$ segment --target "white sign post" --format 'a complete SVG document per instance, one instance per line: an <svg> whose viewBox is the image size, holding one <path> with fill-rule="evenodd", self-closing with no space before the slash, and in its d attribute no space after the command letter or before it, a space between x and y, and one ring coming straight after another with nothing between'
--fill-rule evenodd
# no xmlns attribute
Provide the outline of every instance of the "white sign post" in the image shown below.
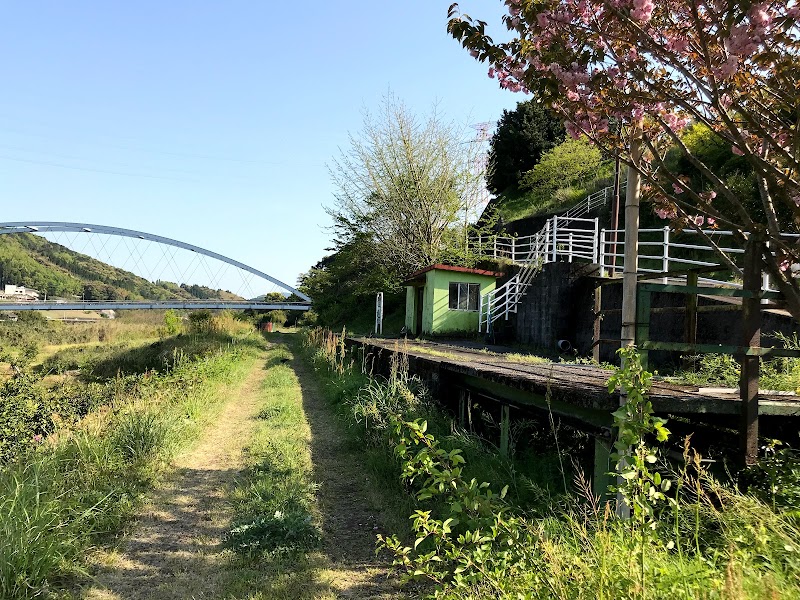
<svg viewBox="0 0 800 600"><path fill-rule="evenodd" d="M375 335L382 335L383 315L383 303L384 297L383 292L378 292L376 298L375 328Z"/></svg>

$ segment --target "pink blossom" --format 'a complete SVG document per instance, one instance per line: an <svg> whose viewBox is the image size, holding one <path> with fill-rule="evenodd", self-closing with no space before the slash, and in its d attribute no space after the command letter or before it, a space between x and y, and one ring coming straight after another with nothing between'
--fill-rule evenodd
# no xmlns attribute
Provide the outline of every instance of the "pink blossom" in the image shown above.
<svg viewBox="0 0 800 600"><path fill-rule="evenodd" d="M714 226L716 222L716 219L713 217L707 217L706 222L709 226Z"/></svg>
<svg viewBox="0 0 800 600"><path fill-rule="evenodd" d="M665 45L667 49L680 54L685 52L689 46L689 41L682 37L668 37Z"/></svg>
<svg viewBox="0 0 800 600"><path fill-rule="evenodd" d="M539 27L543 28L543 29L547 27L548 23L548 13L544 12L536 15L536 17Z"/></svg>
<svg viewBox="0 0 800 600"><path fill-rule="evenodd" d="M652 0L633 0L633 9L631 12L631 17L636 20L646 22L650 20L655 7Z"/></svg>
<svg viewBox="0 0 800 600"><path fill-rule="evenodd" d="M696 226L700 227L704 224L705 220L705 218L701 215L696 215L692 217L690 217L693 222Z"/></svg>
<svg viewBox="0 0 800 600"><path fill-rule="evenodd" d="M565 123L565 128L567 132L572 138L577 140L582 136L582 132L576 124L570 121Z"/></svg>
<svg viewBox="0 0 800 600"><path fill-rule="evenodd" d="M773 20L773 16L770 11L768 4L756 4L751 7L750 14L750 21L760 28L766 28L770 26Z"/></svg>
<svg viewBox="0 0 800 600"><path fill-rule="evenodd" d="M683 187L677 183L672 183L672 187L674 191L676 194L680 194L684 192L685 191Z"/></svg>
<svg viewBox="0 0 800 600"><path fill-rule="evenodd" d="M662 219L667 219L671 220L677 218L677 213L674 207L668 208L659 208L655 209L655 212L658 217Z"/></svg>
<svg viewBox="0 0 800 600"><path fill-rule="evenodd" d="M730 54L726 60L726 61L721 64L717 71L718 75L724 78L730 78L737 72L739 64L739 56L734 54Z"/></svg>
<svg viewBox="0 0 800 600"><path fill-rule="evenodd" d="M37 444L42 442L43 440L43 436L40 434L38 434L33 436L32 441Z"/></svg>

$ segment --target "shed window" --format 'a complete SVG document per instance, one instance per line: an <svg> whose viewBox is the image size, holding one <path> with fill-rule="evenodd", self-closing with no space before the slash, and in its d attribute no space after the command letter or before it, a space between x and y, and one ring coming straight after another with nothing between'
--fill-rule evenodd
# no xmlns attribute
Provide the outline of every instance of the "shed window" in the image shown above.
<svg viewBox="0 0 800 600"><path fill-rule="evenodd" d="M463 283L451 282L449 285L449 306L450 310L478 311L479 303L480 285L476 283Z"/></svg>

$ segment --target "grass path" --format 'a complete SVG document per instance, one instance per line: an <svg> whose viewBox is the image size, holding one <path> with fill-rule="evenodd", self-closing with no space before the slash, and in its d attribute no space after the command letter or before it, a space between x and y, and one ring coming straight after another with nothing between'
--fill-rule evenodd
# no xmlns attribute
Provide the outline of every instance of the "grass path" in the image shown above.
<svg viewBox="0 0 800 600"><path fill-rule="evenodd" d="M311 430L311 456L313 467L313 479L318 485L317 499L323 533L323 551L328 563L327 574L334 597L357 598L403 598L396 580L389 577L389 566L384 557L378 558L375 554L376 534L385 532L381 503L383 490L376 489L363 463L363 453L352 445L342 430L344 426L336 417L322 395L318 383L308 367L299 360L295 360L293 366L301 384L303 408Z"/></svg>
<svg viewBox="0 0 800 600"><path fill-rule="evenodd" d="M379 491L371 485L358 449L350 446L338 420L323 397L314 373L282 345L271 348L264 359L259 359L240 384L227 389L230 399L196 446L177 458L174 471L154 492L131 529L131 534L115 549L97 552L99 571L93 584L83 593L84 600L205 599L219 598L259 600L269 598L403 598L395 581L389 578L388 565L374 556L376 534L383 531ZM296 446L299 459L291 461L316 488L313 511L323 534L321 549L285 562L242 559L220 545L229 527L234 510L230 494L237 484L247 486L243 469L257 459L258 452L268 448ZM257 417L259 412L288 403L298 412L291 426L283 428Z"/></svg>
<svg viewBox="0 0 800 600"><path fill-rule="evenodd" d="M116 599L120 600L218 598L225 584L224 555L220 548L220 541L229 523L230 511L225 499L226 488L231 485L241 468L242 452L254 426L253 417L262 403L261 388L265 373L259 360L240 385L228 390L231 399L197 445L177 458L174 471L156 490L136 521L133 532L116 551L101 554L98 559L103 565L95 583L85 594L86 599Z"/></svg>

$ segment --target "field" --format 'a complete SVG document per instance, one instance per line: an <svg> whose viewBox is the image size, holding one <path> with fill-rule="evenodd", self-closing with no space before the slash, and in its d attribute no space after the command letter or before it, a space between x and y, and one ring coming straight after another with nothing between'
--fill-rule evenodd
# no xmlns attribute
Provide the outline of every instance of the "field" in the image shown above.
<svg viewBox="0 0 800 600"><path fill-rule="evenodd" d="M102 329L92 322L72 325L34 321L4 324L0 334L9 362L0 417L0 597L77 599L280 598L787 598L800 597L800 476L795 455L776 447L759 469L737 482L714 480L688 445L682 465L661 458L655 439L664 427L643 411L620 416L620 428L631 433L633 452L619 489L633 510L632 518L620 521L602 498L593 497L576 460L587 440L572 437L555 422L541 430L530 423L513 431L514 460L500 457L487 438L458 428L399 359L388 378L370 375L360 357L345 350L341 337L322 330L261 335L246 321L200 313L180 323L161 316L129 315ZM616 372L620 385L642 385L643 374Z"/></svg>

